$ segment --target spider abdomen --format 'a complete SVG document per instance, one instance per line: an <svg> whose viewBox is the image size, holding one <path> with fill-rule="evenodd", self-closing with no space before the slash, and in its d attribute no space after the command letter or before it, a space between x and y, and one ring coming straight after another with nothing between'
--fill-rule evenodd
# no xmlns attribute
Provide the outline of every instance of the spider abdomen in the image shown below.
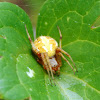
<svg viewBox="0 0 100 100"><path fill-rule="evenodd" d="M40 53L43 53L47 52L49 57L51 57L55 55L56 48L58 47L58 43L56 42L57 41L52 38L48 36L41 36L37 38L34 42L35 49ZM35 50L34 49L34 51L35 51Z"/></svg>

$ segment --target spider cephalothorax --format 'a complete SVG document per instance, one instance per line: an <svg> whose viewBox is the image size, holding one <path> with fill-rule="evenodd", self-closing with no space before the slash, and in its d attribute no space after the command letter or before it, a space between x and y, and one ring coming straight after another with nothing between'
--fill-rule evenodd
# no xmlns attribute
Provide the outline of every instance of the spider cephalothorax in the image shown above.
<svg viewBox="0 0 100 100"><path fill-rule="evenodd" d="M41 36L37 38L34 42L32 41L30 36L27 30L27 27L26 29L28 37L32 46L32 51L37 55L38 59L37 61L41 64L43 65L44 69L46 69L48 73L49 77L49 79L51 74L53 81L54 79L53 73L54 74L55 74L57 70L59 76L60 72L60 68L62 64L61 61L61 57L67 62L74 72L75 73L74 69L73 68L69 62L63 55L62 53L63 53L68 56L71 60L75 67L76 69L76 67L71 57L67 52L62 49L61 48L61 43L62 37L61 32L59 28L58 26L58 28L60 35L60 39L59 46L58 48L58 44L55 39L52 38L48 36ZM77 72L77 69L76 70ZM51 79L50 80L51 82Z"/></svg>

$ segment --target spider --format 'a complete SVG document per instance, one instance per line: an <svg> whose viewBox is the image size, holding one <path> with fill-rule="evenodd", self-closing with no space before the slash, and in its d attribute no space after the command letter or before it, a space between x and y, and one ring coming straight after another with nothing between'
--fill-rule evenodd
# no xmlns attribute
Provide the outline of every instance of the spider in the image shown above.
<svg viewBox="0 0 100 100"><path fill-rule="evenodd" d="M33 42L30 36L26 27L27 26L25 26L28 37L30 42L32 46L32 50L35 55L37 55L38 59L37 61L41 64L42 64L44 69L47 70L47 74L48 73L51 84L52 84L50 76L52 76L52 80L54 81L54 73L55 75L57 71L59 76L60 74L60 67L62 66L61 57L66 61L73 71L75 75L75 73L74 68L72 66L69 62L64 56L63 54L67 55L70 59L75 67L75 68L77 72L77 69L73 60L69 54L65 51L62 49L62 44L61 46L62 39L62 35L59 27L57 25L57 27L59 31L60 36L59 47L57 41L49 36L40 36ZM54 83L55 85L55 82Z"/></svg>

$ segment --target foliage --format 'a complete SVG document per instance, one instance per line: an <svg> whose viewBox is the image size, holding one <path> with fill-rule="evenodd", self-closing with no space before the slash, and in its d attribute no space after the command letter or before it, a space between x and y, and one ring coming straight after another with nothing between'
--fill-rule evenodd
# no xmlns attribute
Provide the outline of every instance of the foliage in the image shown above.
<svg viewBox="0 0 100 100"><path fill-rule="evenodd" d="M21 100L29 97L33 100L33 99L38 100L69 100L89 100L87 99L94 100L99 100L100 96L100 84L99 86L100 78L99 80L100 72L100 28L98 23L98 19L100 15L100 1L88 0L47 0L41 9L40 13L38 17L37 32L37 37L41 35L48 35L54 38L59 42L59 34L57 26L59 26L63 36L62 44L62 48L69 53L72 57L78 69L78 73L74 75L71 69L63 59L62 62L61 73L59 77L55 75L56 86L51 86L49 80L48 76L46 72L42 67L42 66L38 64L34 58L31 51L31 46L28 39L25 28L25 24L33 40L32 33L32 26L28 16L22 9L15 5L8 3L0 3L0 93L5 99L10 100ZM29 76L30 70L33 76Z"/></svg>

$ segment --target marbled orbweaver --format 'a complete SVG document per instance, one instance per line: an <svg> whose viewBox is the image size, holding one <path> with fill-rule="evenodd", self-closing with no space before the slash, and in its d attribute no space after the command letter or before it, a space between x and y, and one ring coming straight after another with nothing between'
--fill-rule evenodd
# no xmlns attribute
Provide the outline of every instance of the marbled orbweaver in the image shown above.
<svg viewBox="0 0 100 100"><path fill-rule="evenodd" d="M48 73L51 84L52 84L50 76L51 75L54 82L54 78L53 73L54 75L57 71L59 76L60 72L60 68L62 64L61 59L61 57L65 60L72 69L74 73L75 73L74 69L67 59L65 58L63 54L67 55L70 59L75 67L76 68L75 64L73 60L69 54L61 48L62 36L61 32L58 26L57 27L59 31L60 36L59 47L57 41L49 36L41 36L39 37L33 42L28 32L27 27L26 30L27 34L29 39L32 46L32 50L34 54L35 53L37 55L38 59L37 61L41 64L42 64L45 70L47 70L47 74ZM77 72L77 69L76 70Z"/></svg>

